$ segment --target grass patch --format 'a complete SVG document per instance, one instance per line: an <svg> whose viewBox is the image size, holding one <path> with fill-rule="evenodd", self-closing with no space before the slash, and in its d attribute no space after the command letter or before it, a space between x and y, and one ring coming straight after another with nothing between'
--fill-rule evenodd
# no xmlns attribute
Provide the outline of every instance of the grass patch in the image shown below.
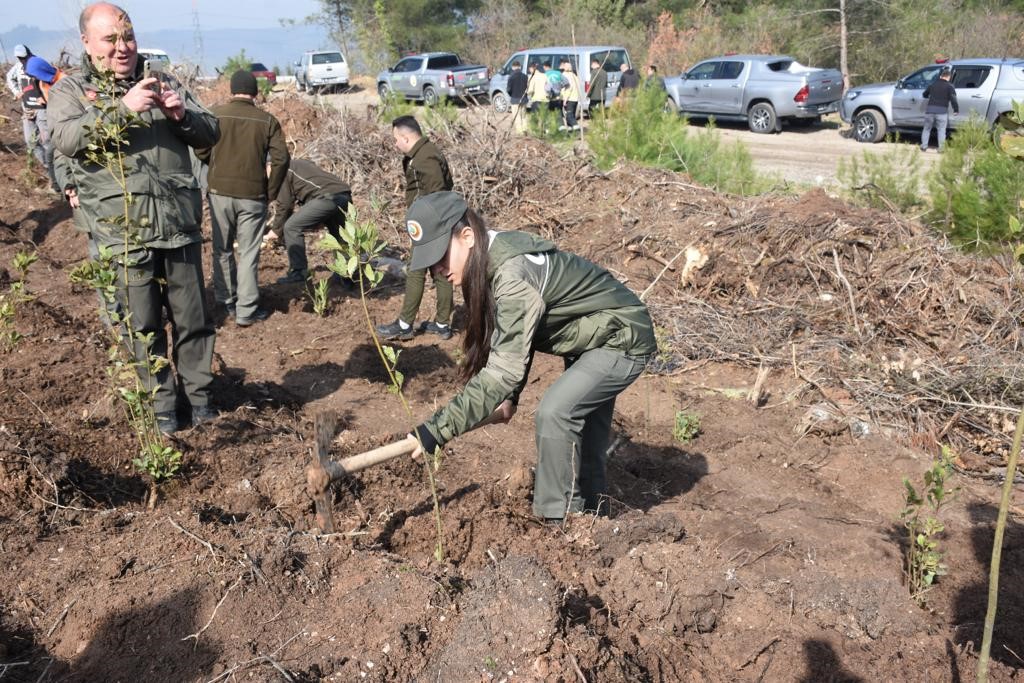
<svg viewBox="0 0 1024 683"><path fill-rule="evenodd" d="M692 128L686 119L665 110L665 93L658 88L641 88L626 100L609 109L604 116L594 119L587 140L598 166L606 170L625 159L643 165L686 173L697 182L720 191L743 195L759 194L770 190L775 183L772 179L755 171L751 154L741 142L724 143L712 123L701 129Z"/></svg>

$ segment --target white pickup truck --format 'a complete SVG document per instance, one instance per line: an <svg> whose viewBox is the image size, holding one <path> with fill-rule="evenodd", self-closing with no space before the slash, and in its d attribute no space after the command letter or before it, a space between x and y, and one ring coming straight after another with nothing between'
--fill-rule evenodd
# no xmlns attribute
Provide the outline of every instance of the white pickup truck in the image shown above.
<svg viewBox="0 0 1024 683"><path fill-rule="evenodd" d="M842 74L837 70L806 67L787 55L727 55L700 62L679 76L665 79L669 108L692 118L709 118L746 121L750 130L756 133L781 132L783 121L819 122L822 115L837 111L843 90Z"/></svg>
<svg viewBox="0 0 1024 683"><path fill-rule="evenodd" d="M295 63L295 76L297 87L301 92L307 90L314 93L322 88L347 87L349 83L350 75L349 67L340 51L310 51L303 54L301 60Z"/></svg>

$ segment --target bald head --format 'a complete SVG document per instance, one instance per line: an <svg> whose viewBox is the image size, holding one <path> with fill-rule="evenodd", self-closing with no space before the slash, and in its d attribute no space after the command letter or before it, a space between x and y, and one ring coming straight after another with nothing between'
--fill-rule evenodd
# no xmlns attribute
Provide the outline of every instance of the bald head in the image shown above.
<svg viewBox="0 0 1024 683"><path fill-rule="evenodd" d="M112 71L117 79L130 78L135 72L137 61L137 46L133 26L127 13L120 6L103 2L86 6L80 15L79 24L83 46L97 69L104 71Z"/></svg>

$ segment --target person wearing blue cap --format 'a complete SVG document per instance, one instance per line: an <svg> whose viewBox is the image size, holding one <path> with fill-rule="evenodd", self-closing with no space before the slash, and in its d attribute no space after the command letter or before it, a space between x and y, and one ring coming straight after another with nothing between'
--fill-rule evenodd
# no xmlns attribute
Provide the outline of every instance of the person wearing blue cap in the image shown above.
<svg viewBox="0 0 1024 683"><path fill-rule="evenodd" d="M606 471L607 449L616 397L639 377L657 346L649 311L639 298L603 268L576 255L558 250L554 243L524 232L487 230L482 218L455 192L438 192L416 199L407 213L407 229L413 244L409 270L431 269L432 274L462 287L467 319L463 347L462 378L467 382L461 392L409 435L428 453L482 424L510 421L527 380L535 351L563 357L566 370L547 390L536 411L536 443L538 456L533 504L534 515L549 521L563 520L567 514L582 512L606 513Z"/></svg>
<svg viewBox="0 0 1024 683"><path fill-rule="evenodd" d="M50 132L47 123L45 98L39 80L32 77L26 72L27 63L35 57L26 46L20 44L15 46L14 53L17 59L15 63L7 73L6 82L9 89L21 103L22 111L23 134L27 150L47 171L52 178L49 147L50 143Z"/></svg>
<svg viewBox="0 0 1024 683"><path fill-rule="evenodd" d="M32 85L40 91L44 107L48 102L50 88L63 77L64 73L53 66L43 58L33 55L27 59L25 66L25 72L28 78L32 79ZM60 193L61 187L57 180L53 163L54 152L50 137L49 125L44 109L37 118L37 124L41 130L45 130L45 135L41 136L43 143L44 164L55 192Z"/></svg>

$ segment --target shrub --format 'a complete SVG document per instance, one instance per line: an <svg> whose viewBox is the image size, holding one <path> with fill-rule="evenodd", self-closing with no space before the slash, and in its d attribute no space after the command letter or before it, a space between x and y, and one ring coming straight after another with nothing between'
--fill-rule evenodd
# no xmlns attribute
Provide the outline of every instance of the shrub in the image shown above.
<svg viewBox="0 0 1024 683"><path fill-rule="evenodd" d="M703 129L691 128L686 119L665 110L666 94L658 88L642 87L611 108L605 116L594 120L588 140L598 166L607 169L621 160L630 160L645 165L686 173L697 182L721 191L739 194L755 194L769 190L771 180L755 172L751 155L741 143L724 144L711 122Z"/></svg>
<svg viewBox="0 0 1024 683"><path fill-rule="evenodd" d="M925 207L926 199L922 192L922 174L920 153L916 145L895 145L890 149L880 154L864 151L860 157L841 158L838 167L838 177L847 195L855 201L878 209L893 209L905 213Z"/></svg>
<svg viewBox="0 0 1024 683"><path fill-rule="evenodd" d="M697 437L701 432L701 419L699 414L682 411L676 412L673 428L673 436L678 443L688 443Z"/></svg>
<svg viewBox="0 0 1024 683"><path fill-rule="evenodd" d="M431 107L424 106L420 107L414 102L406 100L403 96L390 90L386 97L381 99L378 117L379 122L388 124L399 116L411 115L417 118L425 134L429 135L439 130L448 128L457 122L459 117L459 110L449 99L443 98L435 105Z"/></svg>
<svg viewBox="0 0 1024 683"><path fill-rule="evenodd" d="M252 60L246 53L243 48L238 54L228 58L220 70L221 74L229 77L237 71L249 71Z"/></svg>
<svg viewBox="0 0 1024 683"><path fill-rule="evenodd" d="M990 129L985 121L974 120L957 130L945 148L945 152L929 183L931 209L930 220L939 229L943 231L956 243L974 248L991 249L1017 241L1019 237L1011 231L1011 218L1018 220L1023 219L1020 203L1024 196L1024 176L1021 172L1020 162L999 149L993 141Z"/></svg>

